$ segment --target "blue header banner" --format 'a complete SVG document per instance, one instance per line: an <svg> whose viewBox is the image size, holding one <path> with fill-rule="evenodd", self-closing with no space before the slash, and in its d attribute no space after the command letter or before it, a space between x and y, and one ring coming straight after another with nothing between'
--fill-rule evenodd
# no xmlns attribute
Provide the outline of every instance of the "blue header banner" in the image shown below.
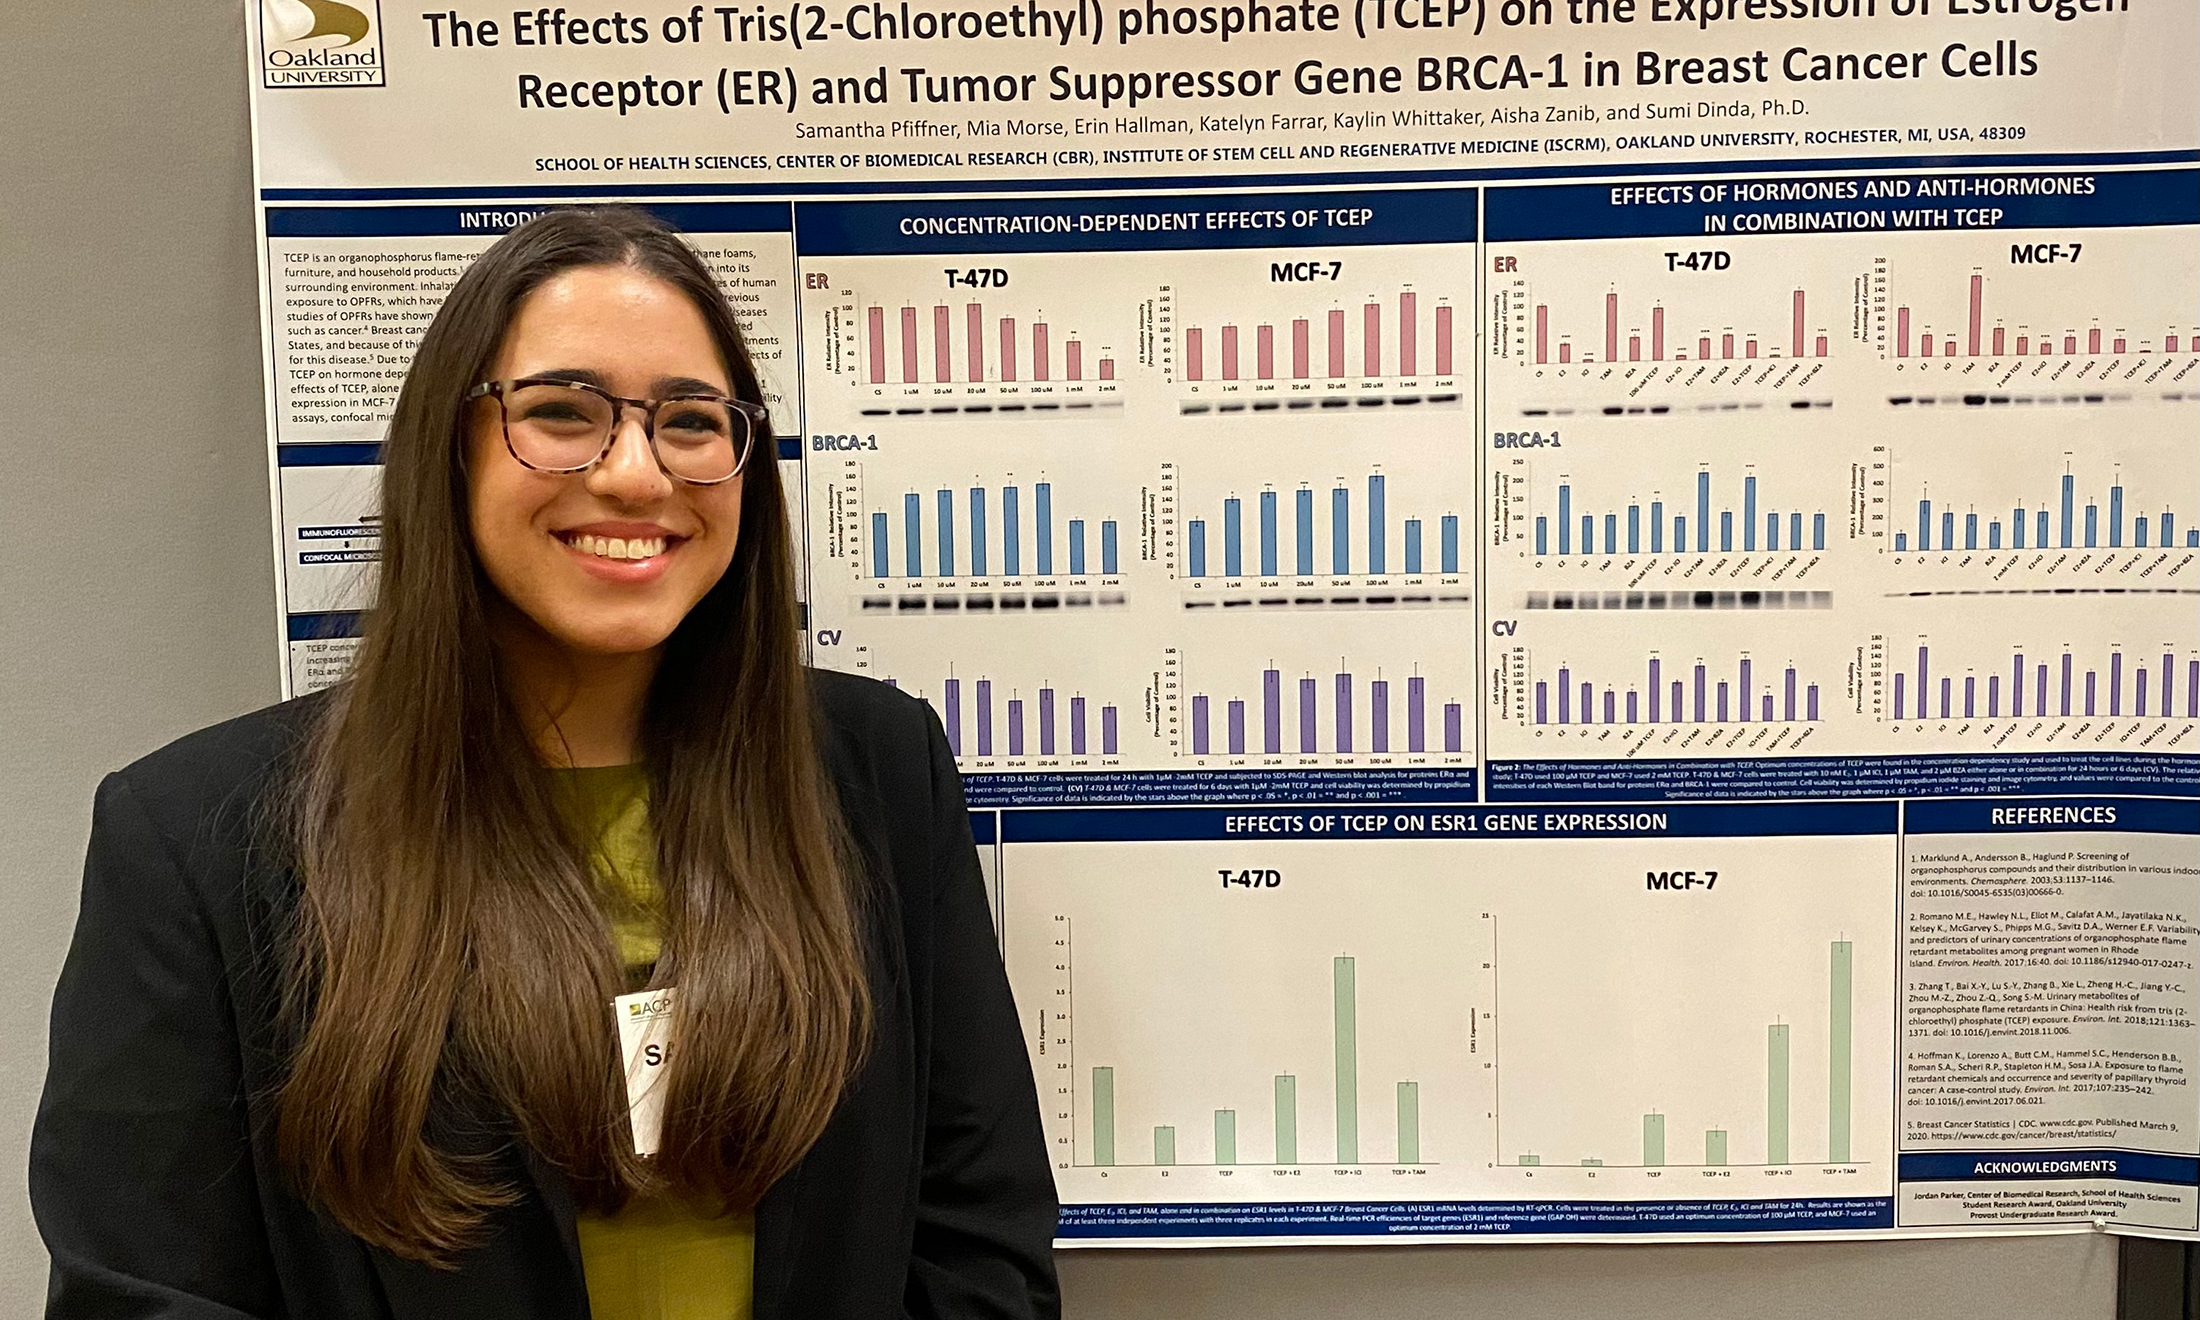
<svg viewBox="0 0 2200 1320"><path fill-rule="evenodd" d="M269 238L498 236L558 207L553 205L521 206L406 206L270 207L266 212ZM649 203L641 207L681 231L696 233L786 232L790 226L789 206L782 202Z"/></svg>
<svg viewBox="0 0 2200 1320"><path fill-rule="evenodd" d="M2024 799L1998 798L1912 801L1905 806L1904 825L1908 834L1964 834L2066 832L2131 832L2200 834L2200 801L2180 799L2068 797Z"/></svg>
<svg viewBox="0 0 2200 1320"><path fill-rule="evenodd" d="M1003 820L1005 842L1261 840L1277 842L1334 839L1377 839L1757 837L1894 834L1897 810L1891 801L1766 804L1662 804L1640 808L1579 806L1493 807L1416 805L1360 808L1165 808L1036 810L1008 812Z"/></svg>
<svg viewBox="0 0 2200 1320"><path fill-rule="evenodd" d="M2200 1159L2120 1150L2049 1150L1960 1153L1903 1153L1899 1158L1899 1175L1903 1182L2034 1180L2102 1180L2135 1181L2190 1186L2200 1183Z"/></svg>
<svg viewBox="0 0 2200 1320"><path fill-rule="evenodd" d="M984 200L808 203L797 205L798 246L803 255L929 254L1226 249L1460 242L1475 240L1477 195L1473 189L1445 189L1118 198L1008 198Z"/></svg>
<svg viewBox="0 0 2200 1320"><path fill-rule="evenodd" d="M2186 169L2125 172L1927 172L1771 179L1732 178L1491 189L1486 202L1489 241L1623 237L1727 237L1761 234L2022 229L2193 224L2200 221L2200 174Z"/></svg>

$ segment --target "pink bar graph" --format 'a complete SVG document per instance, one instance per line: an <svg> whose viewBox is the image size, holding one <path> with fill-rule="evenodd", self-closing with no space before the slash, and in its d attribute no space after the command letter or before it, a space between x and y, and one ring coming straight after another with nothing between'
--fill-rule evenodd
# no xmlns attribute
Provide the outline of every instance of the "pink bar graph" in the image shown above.
<svg viewBox="0 0 2200 1320"><path fill-rule="evenodd" d="M1559 346L1559 364L1568 364L1572 361L1571 344L1562 340Z"/></svg>
<svg viewBox="0 0 2200 1320"><path fill-rule="evenodd" d="M1104 357L1099 360L1099 379L1103 381L1111 381L1115 380L1114 363L1112 358Z"/></svg>
<svg viewBox="0 0 2200 1320"><path fill-rule="evenodd" d="M972 302L966 306L966 326L968 379L973 383L983 382L985 378L984 313L981 303Z"/></svg>
<svg viewBox="0 0 2200 1320"><path fill-rule="evenodd" d="M867 309L867 318L869 334L868 359L870 381L874 384L884 384L886 355L884 308L875 306Z"/></svg>
<svg viewBox="0 0 2200 1320"><path fill-rule="evenodd" d="M1457 360L1455 308L1440 299L1430 311L1418 292L1403 289L1394 299L1370 298L1361 303L1357 322L1348 319L1350 308L1329 308L1320 319L1322 376L1329 380L1419 379L1432 366L1438 377L1449 377ZM1315 317L1306 315L1185 326L1185 379L1274 381L1283 377L1303 381L1316 376ZM1216 361L1202 361L1194 343L1216 349ZM1288 325L1288 373L1284 363L1286 318ZM1547 328L1547 314L1539 308L1539 319ZM1395 335L1394 347L1385 344L1386 335ZM1547 332L1541 350L1548 353Z"/></svg>
<svg viewBox="0 0 2200 1320"><path fill-rule="evenodd" d="M1605 297L1604 342L1604 360L1608 362L1616 361L1618 357L1619 324L1618 295L1616 291L1607 293Z"/></svg>
<svg viewBox="0 0 2200 1320"><path fill-rule="evenodd" d="M938 305L934 307L933 322L934 366L936 383L946 383L952 379L951 344L951 311L947 305Z"/></svg>
<svg viewBox="0 0 2200 1320"><path fill-rule="evenodd" d="M1637 334L1630 334L1628 338L1628 350L1627 359L1631 362L1641 361L1641 336Z"/></svg>
<svg viewBox="0 0 2200 1320"><path fill-rule="evenodd" d="M1652 361L1663 361L1665 356L1665 314L1662 306L1652 306Z"/></svg>
<svg viewBox="0 0 2200 1320"><path fill-rule="evenodd" d="M1987 313L1987 277L1974 272L1971 276L1971 356L1978 356L1978 328L1980 321Z"/></svg>
<svg viewBox="0 0 2200 1320"><path fill-rule="evenodd" d="M1805 291L1799 289L1793 291L1791 315L1791 356L1799 358L1804 356L1806 337Z"/></svg>
<svg viewBox="0 0 2200 1320"><path fill-rule="evenodd" d="M917 315L915 307L906 306L900 309L901 351L902 379L904 383L913 383L917 381L918 361Z"/></svg>
<svg viewBox="0 0 2200 1320"><path fill-rule="evenodd" d="M1016 323L1014 318L1004 317L999 320L999 338L1001 361L1001 381L1012 382L1018 379L1017 371Z"/></svg>
<svg viewBox="0 0 2200 1320"><path fill-rule="evenodd" d="M1046 381L1050 379L1049 327L1044 321L1034 323L1032 330L1033 347L1032 352L1033 377L1034 381Z"/></svg>
<svg viewBox="0 0 2200 1320"><path fill-rule="evenodd" d="M1735 336L1731 333L1724 333L1721 337L1721 359L1730 359L1734 358Z"/></svg>
<svg viewBox="0 0 2200 1320"><path fill-rule="evenodd" d="M2151 352L2148 340L2134 340L2122 331L2106 331L2098 322L2084 330L2082 348L2079 333L2068 329L2059 335L2050 331L2032 332L2020 323L2012 345L2008 317L1997 308L1989 315L1985 274L1975 269L1966 279L1964 329L1953 333L1922 328L1918 331L1919 357L1953 358L1965 354L1972 357L2085 356ZM1914 310L1908 304L1895 307L1894 357L1908 357ZM2171 331L2161 339L2161 352L2178 353L2180 342L2191 347L2191 338Z"/></svg>
<svg viewBox="0 0 2200 1320"><path fill-rule="evenodd" d="M1539 303L1535 310L1535 359L1538 364L1548 363L1548 307Z"/></svg>
<svg viewBox="0 0 2200 1320"><path fill-rule="evenodd" d="M1417 328L1416 295L1411 292L1402 292L1399 297L1398 323L1399 359L1399 376L1412 377L1417 374Z"/></svg>
<svg viewBox="0 0 2200 1320"><path fill-rule="evenodd" d="M1698 347L1697 354L1699 360L1708 360L1711 356L1711 340L1707 335L1698 338Z"/></svg>
<svg viewBox="0 0 2200 1320"><path fill-rule="evenodd" d="M1071 381L1082 381L1082 347L1080 341L1073 338L1065 342L1066 378Z"/></svg>

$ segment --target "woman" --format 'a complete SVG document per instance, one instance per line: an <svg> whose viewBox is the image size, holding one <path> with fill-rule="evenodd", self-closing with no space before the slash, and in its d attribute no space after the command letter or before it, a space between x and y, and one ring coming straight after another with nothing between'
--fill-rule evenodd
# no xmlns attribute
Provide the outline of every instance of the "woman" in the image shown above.
<svg viewBox="0 0 2200 1320"><path fill-rule="evenodd" d="M350 683L186 737L105 781L96 803L79 925L55 998L49 1076L32 1143L31 1197L54 1263L49 1316L488 1318L1050 1316L1057 1312L1050 1248L1056 1212L1028 1067L992 934L953 762L929 709L880 684L800 667L790 538L757 376L723 298L693 252L644 212L612 208L555 212L514 232L472 265L428 329L399 399L387 444L379 600ZM654 1154L632 1116L612 1000L642 988L673 1005Z"/></svg>

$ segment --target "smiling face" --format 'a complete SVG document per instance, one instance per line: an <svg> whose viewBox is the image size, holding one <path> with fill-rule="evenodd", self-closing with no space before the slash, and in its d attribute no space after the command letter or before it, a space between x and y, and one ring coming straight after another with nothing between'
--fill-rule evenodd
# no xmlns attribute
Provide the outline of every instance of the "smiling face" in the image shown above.
<svg viewBox="0 0 2200 1320"><path fill-rule="evenodd" d="M623 409L609 453L586 473L560 474L530 470L507 449L499 403L486 397L467 406L468 514L478 558L497 592L555 643L576 656L628 655L655 650L726 572L737 544L743 477L708 486L692 485L665 475L652 452L638 409ZM729 372L702 313L677 287L627 265L569 269L537 286L519 305L485 376L495 380L549 376L582 381L624 398L659 398L705 390L733 395Z"/></svg>

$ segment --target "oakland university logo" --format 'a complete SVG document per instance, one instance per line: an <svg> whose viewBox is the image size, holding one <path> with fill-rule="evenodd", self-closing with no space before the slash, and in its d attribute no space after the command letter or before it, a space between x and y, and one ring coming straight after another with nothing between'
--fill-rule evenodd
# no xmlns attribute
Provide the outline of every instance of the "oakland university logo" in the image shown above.
<svg viewBox="0 0 2200 1320"><path fill-rule="evenodd" d="M379 0L260 0L263 82L267 88L382 86L386 82L379 17Z"/></svg>

